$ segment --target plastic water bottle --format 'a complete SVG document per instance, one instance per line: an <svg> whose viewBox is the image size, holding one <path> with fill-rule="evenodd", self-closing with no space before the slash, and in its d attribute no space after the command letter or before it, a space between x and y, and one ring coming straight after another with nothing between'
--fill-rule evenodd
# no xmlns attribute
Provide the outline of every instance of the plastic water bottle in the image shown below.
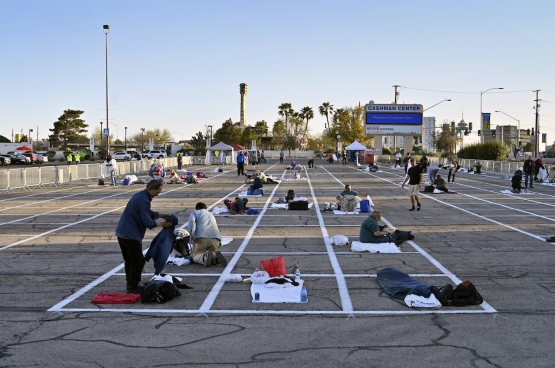
<svg viewBox="0 0 555 368"><path fill-rule="evenodd" d="M297 283L300 279L300 271L297 267L295 274L295 280Z"/></svg>
<svg viewBox="0 0 555 368"><path fill-rule="evenodd" d="M305 287L303 286L301 291L300 298L300 302L303 303L307 303L308 299L307 298L307 291Z"/></svg>
<svg viewBox="0 0 555 368"><path fill-rule="evenodd" d="M255 271L255 273L259 272L259 268L257 267Z"/></svg>

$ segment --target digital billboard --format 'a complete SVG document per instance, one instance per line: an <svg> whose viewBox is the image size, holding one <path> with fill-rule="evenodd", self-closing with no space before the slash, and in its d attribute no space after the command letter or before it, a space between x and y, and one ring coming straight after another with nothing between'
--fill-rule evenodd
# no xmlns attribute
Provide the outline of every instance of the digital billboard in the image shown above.
<svg viewBox="0 0 555 368"><path fill-rule="evenodd" d="M422 105L397 105L393 104L389 105L370 104L365 106L365 133L371 135L422 135L423 113L423 109Z"/></svg>

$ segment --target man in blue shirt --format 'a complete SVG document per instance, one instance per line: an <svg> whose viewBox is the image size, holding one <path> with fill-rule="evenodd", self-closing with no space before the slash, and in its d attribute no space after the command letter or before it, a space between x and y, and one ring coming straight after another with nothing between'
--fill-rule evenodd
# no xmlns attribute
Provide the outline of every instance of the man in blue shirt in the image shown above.
<svg viewBox="0 0 555 368"><path fill-rule="evenodd" d="M244 169L245 165L245 157L242 152L241 151L237 157L237 168L238 176L245 175Z"/></svg>
<svg viewBox="0 0 555 368"><path fill-rule="evenodd" d="M116 233L125 264L125 269L127 285L127 293L136 293L140 294L145 285L140 283L145 260L142 251L142 242L147 228L152 229L158 226L166 228L174 226L173 222L166 222L158 223L154 221L159 218L168 219L171 215L164 214L160 214L151 210L151 200L162 192L162 182L156 180L152 180L147 184L146 189L133 195L129 201L121 217L116 229Z"/></svg>
<svg viewBox="0 0 555 368"><path fill-rule="evenodd" d="M249 187L251 188L253 192L252 194L255 195L263 195L263 184L259 176L255 173L252 177L254 179L254 183Z"/></svg>
<svg viewBox="0 0 555 368"><path fill-rule="evenodd" d="M361 226L359 237L359 241L363 243L394 243L398 246L402 244L405 240L396 240L392 239L387 231L385 226L381 226L377 223L381 220L381 212L376 210L371 213L373 214L365 219Z"/></svg>

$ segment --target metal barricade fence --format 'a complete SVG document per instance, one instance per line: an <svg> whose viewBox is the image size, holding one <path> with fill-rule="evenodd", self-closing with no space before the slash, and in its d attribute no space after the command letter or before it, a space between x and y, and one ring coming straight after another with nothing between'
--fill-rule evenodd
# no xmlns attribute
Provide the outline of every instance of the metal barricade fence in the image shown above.
<svg viewBox="0 0 555 368"><path fill-rule="evenodd" d="M187 157L182 157L182 165L189 165L189 166L193 164L192 161L193 163L193 157L189 156L185 156Z"/></svg>
<svg viewBox="0 0 555 368"><path fill-rule="evenodd" d="M13 192L10 188L10 183L9 178L10 174L10 170L0 170L0 193L6 192L7 193Z"/></svg>
<svg viewBox="0 0 555 368"><path fill-rule="evenodd" d="M70 184L72 182L80 182L78 178L78 166L76 165L74 166L70 166L68 167L70 176L69 177Z"/></svg>
<svg viewBox="0 0 555 368"><path fill-rule="evenodd" d="M41 169L37 167L38 168L28 168L24 169L25 171L25 178L26 186L30 189L38 188L42 187L41 180Z"/></svg>
<svg viewBox="0 0 555 368"><path fill-rule="evenodd" d="M44 186L53 186L57 185L57 177L56 166L48 166L44 167L40 167L41 177L41 184Z"/></svg>
<svg viewBox="0 0 555 368"><path fill-rule="evenodd" d="M9 181L10 189L22 189L27 190L26 186L25 169L10 169L9 177Z"/></svg>
<svg viewBox="0 0 555 368"><path fill-rule="evenodd" d="M57 183L61 185L64 184L69 184L69 167L67 166L57 166Z"/></svg>
<svg viewBox="0 0 555 368"><path fill-rule="evenodd" d="M80 164L76 166L76 171L77 171L76 175L76 179L80 181L90 181L90 179L88 173L88 167L91 165L85 164Z"/></svg>

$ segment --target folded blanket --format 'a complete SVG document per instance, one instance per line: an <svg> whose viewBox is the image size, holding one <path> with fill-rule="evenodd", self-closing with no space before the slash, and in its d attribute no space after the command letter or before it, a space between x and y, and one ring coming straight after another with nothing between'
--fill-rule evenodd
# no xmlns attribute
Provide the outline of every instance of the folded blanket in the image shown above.
<svg viewBox="0 0 555 368"><path fill-rule="evenodd" d="M288 204L286 203L272 203L271 208L282 208L286 209L288 208Z"/></svg>
<svg viewBox="0 0 555 368"><path fill-rule="evenodd" d="M423 191L419 191L420 193L425 194L457 194L459 193L454 191L444 192L443 191L436 189L435 188L433 193Z"/></svg>
<svg viewBox="0 0 555 368"><path fill-rule="evenodd" d="M92 303L97 304L133 304L142 298L140 294L130 294L108 293L97 293L92 299Z"/></svg>
<svg viewBox="0 0 555 368"><path fill-rule="evenodd" d="M305 280L298 280L300 286L295 286L275 288L274 284L273 286L268 287L269 284L251 284L251 293L253 304L255 301L255 293L259 293L261 299L256 303L300 303L300 295L304 281Z"/></svg>
<svg viewBox="0 0 555 368"><path fill-rule="evenodd" d="M508 190L502 190L504 191L499 191L503 194L516 194L518 193L513 193L512 191ZM534 194L536 193L528 192L524 192L524 190L520 190L522 191L518 194L524 195L529 195Z"/></svg>
<svg viewBox="0 0 555 368"><path fill-rule="evenodd" d="M339 210L333 210L334 214L341 215L350 214L354 214L356 215L360 213L358 211L352 212L346 212Z"/></svg>
<svg viewBox="0 0 555 368"><path fill-rule="evenodd" d="M228 214L230 213L228 209L225 207L216 207L212 210L212 214L214 215L223 214Z"/></svg>
<svg viewBox="0 0 555 368"><path fill-rule="evenodd" d="M238 197L243 198L248 197L246 198L251 197L262 197L262 195L249 195L248 196L247 191L245 191L241 192L238 196Z"/></svg>
<svg viewBox="0 0 555 368"><path fill-rule="evenodd" d="M362 243L357 241L353 241L351 245L351 251L356 252L384 253L402 253L400 249L393 243Z"/></svg>
<svg viewBox="0 0 555 368"><path fill-rule="evenodd" d="M410 307L417 307L430 308L441 307L441 304L433 293L429 297L425 297L413 294L408 294L404 299L405 303Z"/></svg>
<svg viewBox="0 0 555 368"><path fill-rule="evenodd" d="M167 261L166 264L174 265L178 266L187 265L191 263L192 262L188 259L183 257L176 257L170 256Z"/></svg>

